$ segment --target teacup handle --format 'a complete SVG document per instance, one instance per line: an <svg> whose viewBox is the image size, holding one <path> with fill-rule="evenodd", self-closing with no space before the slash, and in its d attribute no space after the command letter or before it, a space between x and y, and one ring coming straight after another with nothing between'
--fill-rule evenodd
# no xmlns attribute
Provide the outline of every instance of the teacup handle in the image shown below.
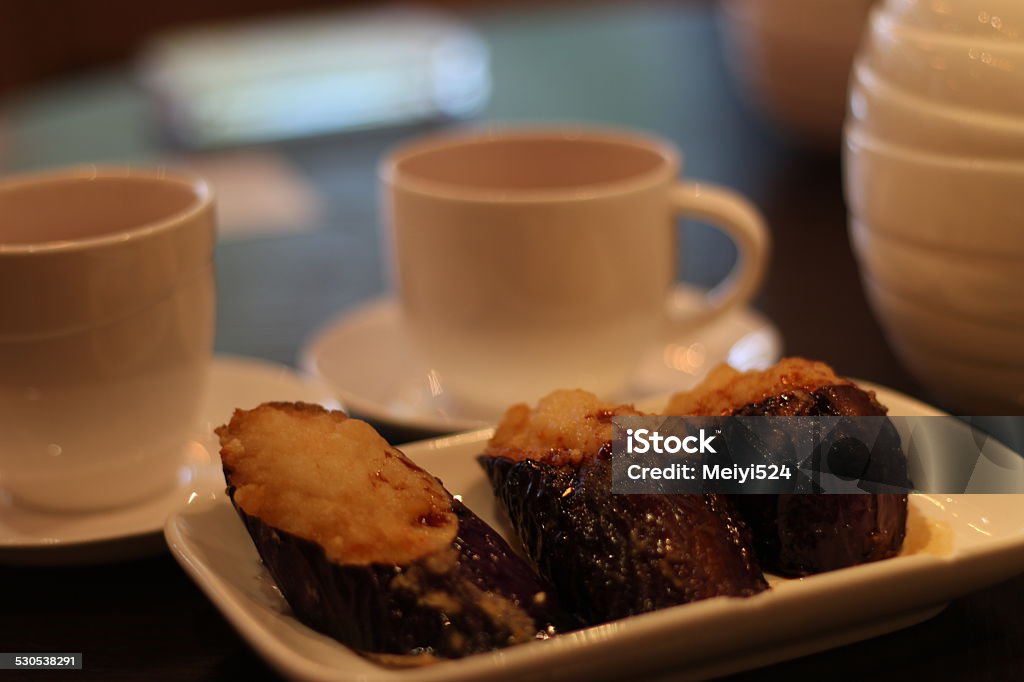
<svg viewBox="0 0 1024 682"><path fill-rule="evenodd" d="M771 247L771 238L764 219L760 213L747 199L728 189L704 183L678 182L670 189L670 199L675 215L699 219L724 231L737 244L738 256L732 271L707 294L707 306L693 313L680 316L673 310L668 314L669 331L674 333L692 330L693 326L705 323L750 300L759 288L764 278Z"/></svg>

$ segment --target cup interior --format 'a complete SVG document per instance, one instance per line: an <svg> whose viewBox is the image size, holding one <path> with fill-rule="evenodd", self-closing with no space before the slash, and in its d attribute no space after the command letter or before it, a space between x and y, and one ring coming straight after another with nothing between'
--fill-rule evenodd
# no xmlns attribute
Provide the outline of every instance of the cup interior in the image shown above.
<svg viewBox="0 0 1024 682"><path fill-rule="evenodd" d="M134 175L127 173L93 173L85 172L19 179L0 186L0 245L11 246L40 245L73 242L106 237L145 227L152 227L197 208L203 201L203 190L186 180L165 176Z"/></svg>
<svg viewBox="0 0 1024 682"><path fill-rule="evenodd" d="M497 193L514 196L518 193L554 192L603 188L666 173L674 173L675 158L671 150L652 141L612 136L571 134L506 134L499 133L429 141L398 151L389 170L392 180L417 186L425 190L442 192Z"/></svg>

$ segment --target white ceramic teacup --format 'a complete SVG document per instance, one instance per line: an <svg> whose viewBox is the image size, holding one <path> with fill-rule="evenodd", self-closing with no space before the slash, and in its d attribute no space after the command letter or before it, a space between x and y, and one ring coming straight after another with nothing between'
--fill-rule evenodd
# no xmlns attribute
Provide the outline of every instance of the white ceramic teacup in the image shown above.
<svg viewBox="0 0 1024 682"><path fill-rule="evenodd" d="M668 330L683 331L750 300L763 278L770 240L760 215L746 200L725 189L678 180L681 158L670 142L631 132L577 128L530 128L449 133L418 140L396 150L382 162L381 174L397 284L407 326L442 386L463 402L491 408L534 398L557 387L581 387L606 395L622 387L644 351ZM677 241L675 219L684 216L699 218L724 229L738 245L739 258L732 274L709 294L708 308L693 317L675 320L668 311L668 296L676 282Z"/></svg>
<svg viewBox="0 0 1024 682"><path fill-rule="evenodd" d="M213 250L215 239L213 200L204 182L157 171L87 167L0 180L0 487L20 503L60 510L83 510L122 505L142 500L172 485L182 464L182 445L195 422L212 348L214 307Z"/></svg>

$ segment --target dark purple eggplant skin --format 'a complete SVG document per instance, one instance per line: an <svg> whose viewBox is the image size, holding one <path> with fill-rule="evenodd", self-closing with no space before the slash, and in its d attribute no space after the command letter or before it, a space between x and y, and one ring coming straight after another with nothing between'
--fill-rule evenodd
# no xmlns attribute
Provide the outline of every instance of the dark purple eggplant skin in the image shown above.
<svg viewBox="0 0 1024 682"><path fill-rule="evenodd" d="M726 497L718 495L612 495L610 453L608 447L576 468L529 460L517 461L506 457L483 455L478 458L528 555L534 560L540 573L552 583L562 604L589 626L715 596L746 597L768 589L755 557L749 531Z"/></svg>
<svg viewBox="0 0 1024 682"><path fill-rule="evenodd" d="M894 494L868 494L834 495L733 495L737 507L753 531L757 553L766 569L781 575L802 576L858 565L891 557L898 553L904 539L907 515L907 496Z"/></svg>
<svg viewBox="0 0 1024 682"><path fill-rule="evenodd" d="M455 561L445 561L434 554L407 565L341 565L328 559L321 545L272 527L235 505L264 563L298 620L362 652L407 655L428 654L441 658L457 658L533 639L544 639L573 626L573 621L558 607L552 591L494 530L456 499L452 499L452 510L458 517L458 533L451 547ZM495 613L494 604L503 607Z"/></svg>
<svg viewBox="0 0 1024 682"><path fill-rule="evenodd" d="M752 531L759 560L765 569L785 576L804 576L889 558L899 553L905 537L908 499L904 494L801 495L748 495L731 496ZM807 391L799 390L771 397L759 403L745 406L733 412L737 416L785 416L789 415L884 416L887 412L870 394L853 385L838 384ZM902 452L895 450L878 459L878 466L885 467L884 480L906 478L906 462Z"/></svg>

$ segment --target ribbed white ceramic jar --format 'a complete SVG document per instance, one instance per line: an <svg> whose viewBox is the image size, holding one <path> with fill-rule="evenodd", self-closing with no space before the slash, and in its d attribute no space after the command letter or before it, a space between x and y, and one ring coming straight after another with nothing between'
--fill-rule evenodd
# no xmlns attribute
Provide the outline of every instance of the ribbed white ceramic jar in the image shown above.
<svg viewBox="0 0 1024 682"><path fill-rule="evenodd" d="M869 299L899 357L945 405L977 414L1024 413L1024 1L1006 0L887 0L873 11L851 73L848 112L845 126L844 171L851 237Z"/></svg>

